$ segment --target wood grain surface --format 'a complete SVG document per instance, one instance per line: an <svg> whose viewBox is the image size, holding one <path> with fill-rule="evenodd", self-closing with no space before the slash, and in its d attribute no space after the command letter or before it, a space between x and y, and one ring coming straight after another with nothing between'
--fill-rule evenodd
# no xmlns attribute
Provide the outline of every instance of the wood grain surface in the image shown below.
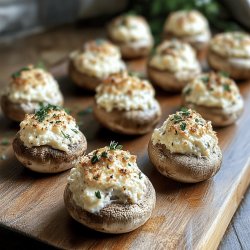
<svg viewBox="0 0 250 250"><path fill-rule="evenodd" d="M249 128L250 118L247 113L250 102L250 84L241 82L240 87L245 100L246 108L241 118L237 124L226 128L217 130L220 144L223 150L224 156L222 168L214 178L205 182L193 185L182 184L169 180L158 173L149 162L146 149L150 134L138 137L119 136L104 129L95 121L89 108L93 102L92 95L74 86L66 76L66 64L62 63L52 68L52 72L58 77L63 92L66 97L66 107L70 108L73 114L81 125L81 129L86 136L89 144L88 152L95 148L106 145L113 139L123 144L125 148L138 155L138 165L150 179L155 187L157 194L157 201L156 208L151 219L142 227L133 232L122 235L109 235L95 232L88 229L71 219L64 207L62 194L65 186L67 177L69 172L55 175L44 175L33 173L25 169L16 161L10 146L2 147L2 156L6 155L6 159L0 162L0 224L24 233L30 236L61 248L72 249L110 249L174 249L178 248L197 249L205 248L212 249L217 247L249 183L250 172L249 157L250 147L249 143L250 133ZM157 95L163 110L162 122L171 113L178 109L180 104L179 96L171 96L158 91ZM0 138L11 139L19 127L7 121L1 115L0 120ZM130 69L143 71L145 66L142 60L129 63ZM78 111L84 111L81 115L77 115Z"/></svg>

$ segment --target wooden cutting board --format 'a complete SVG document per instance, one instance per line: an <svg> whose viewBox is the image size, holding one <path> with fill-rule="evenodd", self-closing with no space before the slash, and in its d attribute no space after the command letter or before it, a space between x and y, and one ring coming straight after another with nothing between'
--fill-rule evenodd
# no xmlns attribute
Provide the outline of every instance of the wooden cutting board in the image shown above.
<svg viewBox="0 0 250 250"><path fill-rule="evenodd" d="M148 159L147 146L151 134L140 136L123 136L115 134L101 127L95 120L91 111L93 100L92 94L75 87L66 76L67 63L60 63L51 70L59 80L63 93L66 98L65 106L69 108L78 121L81 129L88 139L88 152L94 149L108 144L112 140L117 141L134 154L138 155L138 165L149 178L155 187L157 195L156 207L150 220L142 227L130 233L119 235L112 235L95 232L77 223L68 215L63 202L63 192L66 184L69 171L59 174L52 175L38 174L25 169L14 157L11 146L1 145L0 176L0 221L1 225L25 234L36 239L64 249L181 249L215 249L219 243L250 182L250 163L249 159L250 153L250 118L249 114L250 98L250 83L243 83L239 85L245 101L245 110L237 124L218 130L219 143L223 151L223 163L221 169L215 177L207 181L196 184L183 184L172 181L159 174L154 168ZM160 125L170 113L176 112L180 105L180 97L176 95L168 95L157 91L157 97L161 104L163 115ZM0 121L0 139L3 144L7 144L3 138L11 139L18 130L18 125L14 125L1 116ZM129 63L129 69L144 72L145 63L142 59Z"/></svg>

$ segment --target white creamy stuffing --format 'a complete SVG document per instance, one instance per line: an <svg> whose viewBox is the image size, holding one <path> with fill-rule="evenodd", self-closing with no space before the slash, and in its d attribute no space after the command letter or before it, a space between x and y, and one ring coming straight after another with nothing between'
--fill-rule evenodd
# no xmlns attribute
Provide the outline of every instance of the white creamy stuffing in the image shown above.
<svg viewBox="0 0 250 250"><path fill-rule="evenodd" d="M241 32L225 32L227 33L222 33L217 35L211 40L210 45L210 49L216 53L222 56L227 57L241 58L244 59L243 65L247 62L244 60L248 60L248 65L250 65L250 37L248 34Z"/></svg>
<svg viewBox="0 0 250 250"><path fill-rule="evenodd" d="M130 76L126 73L114 75L107 79L100 85L96 88L96 101L98 106L104 108L108 113L115 109L120 110L147 110L155 106L156 101L154 97L155 92L152 86L148 81L139 79L139 78L134 76Z"/></svg>
<svg viewBox="0 0 250 250"><path fill-rule="evenodd" d="M136 156L130 154L129 152L118 149L110 149L110 147L105 147L93 151L82 158L76 167L72 169L68 178L69 188L73 195L73 199L77 205L87 211L94 213L98 212L103 208L112 203L117 202L125 204L137 204L144 196L147 188L145 182L146 178L144 174L141 172L136 163Z"/></svg>
<svg viewBox="0 0 250 250"><path fill-rule="evenodd" d="M110 26L109 31L111 38L117 41L122 42L129 42L142 41L142 40L148 43L152 43L152 36L148 25L146 21L143 17L139 16L128 15L124 15L116 18L112 21Z"/></svg>
<svg viewBox="0 0 250 250"><path fill-rule="evenodd" d="M192 81L188 84L187 84L183 90L184 97L186 101L192 103L209 107L229 108L235 105L243 107L243 99L241 95L237 86L233 80L225 76L211 72L209 73L203 74L197 77Z"/></svg>
<svg viewBox="0 0 250 250"><path fill-rule="evenodd" d="M70 56L73 61L74 65L79 72L87 74L87 75L97 77L102 79L107 77L111 74L126 70L126 65L121 59L121 55L119 49L114 45L104 40L100 39L95 39L97 40L86 43L82 51L77 51L73 52Z"/></svg>
<svg viewBox="0 0 250 250"><path fill-rule="evenodd" d="M51 74L40 68L36 68L31 65L30 66L23 68L17 72L12 75L12 79L5 92L8 96L9 100L15 103L18 103L23 101L30 102L39 102L48 103L56 105L62 105L63 98L59 88L58 84Z"/></svg>
<svg viewBox="0 0 250 250"><path fill-rule="evenodd" d="M169 41L167 40L161 43L157 48L155 53L149 62L150 66L154 67L160 70L168 70L172 72L187 71L196 71L200 72L200 66L198 60L197 60L195 52L189 44L188 44L174 39Z"/></svg>
<svg viewBox="0 0 250 250"><path fill-rule="evenodd" d="M190 11L182 10L181 11L177 11L170 14L170 15L167 19L164 28L165 32L170 32L178 36L186 36L195 35L206 32L209 28L208 23L205 17L199 12L195 10Z"/></svg>
<svg viewBox="0 0 250 250"><path fill-rule="evenodd" d="M77 125L74 118L66 113L65 111L58 108L54 106L46 106L39 110L34 114L26 114L25 118L20 124L20 138L23 142L25 146L29 147L46 145L52 147L52 148L61 150L66 152L70 150L70 146L74 145L82 141L82 134Z"/></svg>
<svg viewBox="0 0 250 250"><path fill-rule="evenodd" d="M152 141L154 145L158 144L164 144L168 150L172 153L177 153L195 155L199 157L204 156L209 157L214 150L218 144L218 140L215 132L213 131L212 126L210 121L205 121L201 116L201 115L190 109L184 109L174 114L170 115L160 128L154 130L152 137Z"/></svg>

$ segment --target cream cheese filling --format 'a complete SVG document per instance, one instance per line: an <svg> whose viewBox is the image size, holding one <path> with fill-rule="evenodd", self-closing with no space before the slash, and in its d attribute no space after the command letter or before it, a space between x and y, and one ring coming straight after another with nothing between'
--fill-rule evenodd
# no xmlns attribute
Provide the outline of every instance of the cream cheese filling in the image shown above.
<svg viewBox="0 0 250 250"><path fill-rule="evenodd" d="M124 204L137 204L144 196L147 188L145 182L146 178L144 174L141 172L136 163L136 157L130 155L128 151L116 150L110 150L108 146L92 152L83 158L76 167L72 169L68 178L69 188L73 195L73 199L78 206L91 213L98 213L103 208L110 204L116 202ZM98 162L93 163L93 155L97 155L99 158ZM103 157L104 153L105 152L106 157Z"/></svg>
<svg viewBox="0 0 250 250"><path fill-rule="evenodd" d="M152 142L155 146L157 143L165 145L168 150L172 153L177 153L190 155L194 155L198 157L203 157L201 156L210 157L219 143L215 133L212 129L211 123L204 120L199 114L194 111L189 110L185 112L191 114L187 116L182 114L184 112L178 112L175 114L169 116L167 120L163 123L162 127L155 129L152 135Z"/></svg>

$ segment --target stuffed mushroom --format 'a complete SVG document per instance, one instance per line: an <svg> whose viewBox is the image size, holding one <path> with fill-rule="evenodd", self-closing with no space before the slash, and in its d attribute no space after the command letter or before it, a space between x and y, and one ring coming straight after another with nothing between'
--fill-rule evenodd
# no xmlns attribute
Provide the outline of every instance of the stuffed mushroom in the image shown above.
<svg viewBox="0 0 250 250"><path fill-rule="evenodd" d="M182 10L171 13L167 19L165 23L164 30L164 38L169 39L176 38L185 42L189 43L198 51L203 51L207 46L211 37L211 33L209 27L207 19L199 12L195 10L188 11L186 10Z"/></svg>
<svg viewBox="0 0 250 250"><path fill-rule="evenodd" d="M106 78L115 73L121 72L126 70L126 65L121 59L121 55L118 47L114 45L103 39L96 39L88 42L84 45L82 50L72 52L70 55L69 70L69 75L73 82L82 88L94 91L97 86Z"/></svg>
<svg viewBox="0 0 250 250"><path fill-rule="evenodd" d="M149 54L153 45L153 38L149 26L146 21L142 16L128 15L124 15L118 17L111 21L111 22L108 26L108 35L111 41L119 47L121 51L123 59L124 58L130 59L134 58L146 56Z"/></svg>
<svg viewBox="0 0 250 250"><path fill-rule="evenodd" d="M227 33L218 34L211 40L208 53L208 60L209 64L214 70L227 72L231 78L238 80L250 79L250 35L242 32L225 32Z"/></svg>
<svg viewBox="0 0 250 250"><path fill-rule="evenodd" d="M139 79L138 77L128 75L127 73L114 75L104 81L96 90L94 110L94 114L98 121L105 127L115 132L130 135L144 134L152 130L158 122L161 116L161 109L158 102L154 97L155 91L148 81Z"/></svg>
<svg viewBox="0 0 250 250"><path fill-rule="evenodd" d="M160 128L154 130L149 145L148 149L150 160L159 172L165 176L180 182L193 183L203 181L210 178L215 175L220 168L222 160L222 153L220 148L218 145L218 140L216 134L213 130L210 122L205 120L196 112L190 109L182 109L182 110L171 115L167 119Z"/></svg>
<svg viewBox="0 0 250 250"><path fill-rule="evenodd" d="M64 199L66 207L71 216L77 221L86 226L97 231L116 234L129 232L143 225L150 217L155 206L156 197L154 188L150 181L139 169L136 162L136 156L132 155L127 151L121 150L121 146L113 142L108 146L95 150L82 158L71 171L64 194Z"/></svg>
<svg viewBox="0 0 250 250"><path fill-rule="evenodd" d="M24 119L20 124L20 130L13 141L13 150L18 160L26 167L34 171L44 173L55 173L63 171L73 167L80 156L82 156L86 150L87 146L86 138L79 129L73 117L69 115L62 109L56 106L49 105L41 107L35 114L27 114Z"/></svg>
<svg viewBox="0 0 250 250"><path fill-rule="evenodd" d="M51 74L43 69L36 67L32 65L29 65L12 74L11 80L9 84L4 91L3 95L1 97L1 107L4 115L10 119L14 121L22 121L26 114L30 114L35 112L39 107L40 103L56 105L62 106L63 102L63 97L60 91L58 84Z"/></svg>
<svg viewBox="0 0 250 250"><path fill-rule="evenodd" d="M154 54L150 59L148 63L147 71L149 79L156 85L165 90L171 92L180 92L184 86L198 74L201 72L201 68L196 56L195 52L189 44L174 39L172 40L164 41L156 48L156 52Z"/></svg>
<svg viewBox="0 0 250 250"><path fill-rule="evenodd" d="M209 73L206 73L196 77L195 79L188 84L186 86L183 90L182 95L183 105L190 108L195 110L202 115L204 119L212 121L213 126L226 126L231 124L235 122L240 116L242 114L244 102L239 90L235 82L231 79L221 73L217 74L213 72Z"/></svg>

